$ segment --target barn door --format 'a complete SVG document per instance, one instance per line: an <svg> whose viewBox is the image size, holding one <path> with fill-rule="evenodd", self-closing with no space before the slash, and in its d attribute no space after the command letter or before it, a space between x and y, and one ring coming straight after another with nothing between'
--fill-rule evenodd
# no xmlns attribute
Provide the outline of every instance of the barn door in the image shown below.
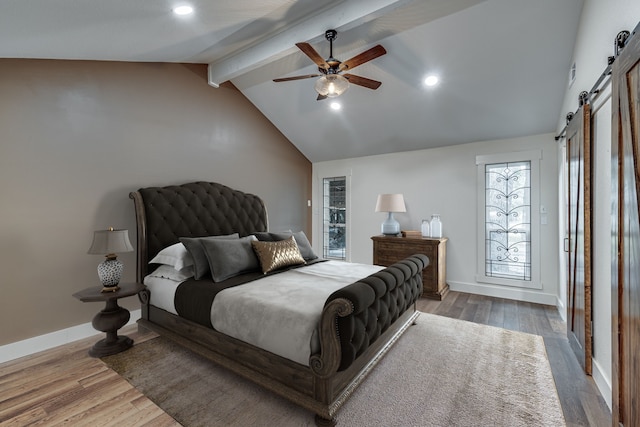
<svg viewBox="0 0 640 427"><path fill-rule="evenodd" d="M567 208L568 214L569 235L567 304L567 335L572 348L585 372L590 375L592 371L591 286L591 148L590 127L591 117L589 104L582 101L582 105L567 127L567 167L569 204Z"/></svg>
<svg viewBox="0 0 640 427"><path fill-rule="evenodd" d="M613 420L615 426L622 425L630 427L640 425L640 406L636 400L640 394L640 294L640 221L639 217L640 169L640 38L637 34L630 39L613 65L612 76L613 91L612 96L612 238L613 242L612 271L613 383Z"/></svg>

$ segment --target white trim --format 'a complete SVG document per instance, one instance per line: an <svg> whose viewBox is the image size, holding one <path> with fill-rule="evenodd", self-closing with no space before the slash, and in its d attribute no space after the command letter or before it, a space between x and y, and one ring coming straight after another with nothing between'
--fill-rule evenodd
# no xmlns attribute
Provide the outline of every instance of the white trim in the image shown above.
<svg viewBox="0 0 640 427"><path fill-rule="evenodd" d="M607 404L610 410L612 410L612 387L610 381L606 376L602 368L595 358L592 358L592 377L600 393Z"/></svg>
<svg viewBox="0 0 640 427"><path fill-rule="evenodd" d="M20 341L0 346L0 363L6 362L56 347L62 345L93 336L101 333L93 328L91 322L79 325ZM127 325L135 323L141 316L141 309L130 311L130 319Z"/></svg>
<svg viewBox="0 0 640 427"><path fill-rule="evenodd" d="M562 321L566 322L566 308L564 302L564 300L559 296L557 296L557 301L556 305L560 314Z"/></svg>
<svg viewBox="0 0 640 427"><path fill-rule="evenodd" d="M529 151L524 151L504 153L500 153L484 155L476 155L476 166L483 165L489 163L500 163L520 161L529 159L534 160L542 160L542 150L527 150Z"/></svg>
<svg viewBox="0 0 640 427"><path fill-rule="evenodd" d="M345 245L346 246L345 261L350 262L352 261L352 228L352 206L351 202L352 182L352 171L350 168L345 176L346 184L346 195L345 199L346 213L345 224L346 228Z"/></svg>
<svg viewBox="0 0 640 427"><path fill-rule="evenodd" d="M480 295L502 298L540 304L556 306L557 299L557 295L546 293L538 292L524 288L510 287L505 287L497 285L478 283L447 281L451 290L461 292Z"/></svg>

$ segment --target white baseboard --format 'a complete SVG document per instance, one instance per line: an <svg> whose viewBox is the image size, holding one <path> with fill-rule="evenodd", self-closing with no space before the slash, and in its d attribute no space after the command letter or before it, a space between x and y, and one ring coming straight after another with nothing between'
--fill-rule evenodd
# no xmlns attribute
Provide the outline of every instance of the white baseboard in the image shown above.
<svg viewBox="0 0 640 427"><path fill-rule="evenodd" d="M522 288L510 287L478 283L467 283L463 282L447 281L451 290L456 291L508 299L535 303L556 306L559 300L557 295L540 292Z"/></svg>
<svg viewBox="0 0 640 427"><path fill-rule="evenodd" d="M95 330L90 322L61 330L9 344L0 346L0 363L2 363L46 350L65 344L66 344L102 333ZM135 323L141 316L141 309L130 311L130 319L127 325Z"/></svg>
<svg viewBox="0 0 640 427"><path fill-rule="evenodd" d="M557 300L556 305L558 309L560 315L563 321L566 322L566 308L561 298L558 297Z"/></svg>
<svg viewBox="0 0 640 427"><path fill-rule="evenodd" d="M592 359L592 377L595 383L601 394L608 406L611 411L612 409L612 387L610 381L603 372L602 368L599 364L596 359Z"/></svg>

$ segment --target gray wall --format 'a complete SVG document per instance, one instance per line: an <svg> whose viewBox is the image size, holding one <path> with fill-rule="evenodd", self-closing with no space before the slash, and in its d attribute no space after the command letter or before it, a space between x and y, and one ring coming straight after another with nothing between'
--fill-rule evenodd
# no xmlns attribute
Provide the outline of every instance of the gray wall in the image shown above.
<svg viewBox="0 0 640 427"><path fill-rule="evenodd" d="M14 60L0 60L0 224L0 346L88 322L103 305L98 303L81 303L70 295L88 286L99 286L95 268L103 256L86 254L95 229L127 228L135 246L135 225L133 205L127 194L143 186L177 184L195 180L214 181L261 196L267 205L271 228L310 231L310 211L306 203L311 197L311 163L231 84L215 89L207 85L205 65L76 61ZM135 255L129 252L118 257L125 263L124 281L135 280ZM122 302L129 309L140 308L135 297Z"/></svg>

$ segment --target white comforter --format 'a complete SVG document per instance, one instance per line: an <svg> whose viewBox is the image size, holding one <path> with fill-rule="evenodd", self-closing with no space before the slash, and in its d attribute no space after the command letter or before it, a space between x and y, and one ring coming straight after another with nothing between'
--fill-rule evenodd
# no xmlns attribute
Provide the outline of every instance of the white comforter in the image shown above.
<svg viewBox="0 0 640 427"><path fill-rule="evenodd" d="M327 261L269 276L256 281L224 290L217 295L211 308L211 321L214 328L223 333L278 355L308 366L310 355L319 348L317 328L326 299L336 290L383 269L384 267L335 261Z"/></svg>

